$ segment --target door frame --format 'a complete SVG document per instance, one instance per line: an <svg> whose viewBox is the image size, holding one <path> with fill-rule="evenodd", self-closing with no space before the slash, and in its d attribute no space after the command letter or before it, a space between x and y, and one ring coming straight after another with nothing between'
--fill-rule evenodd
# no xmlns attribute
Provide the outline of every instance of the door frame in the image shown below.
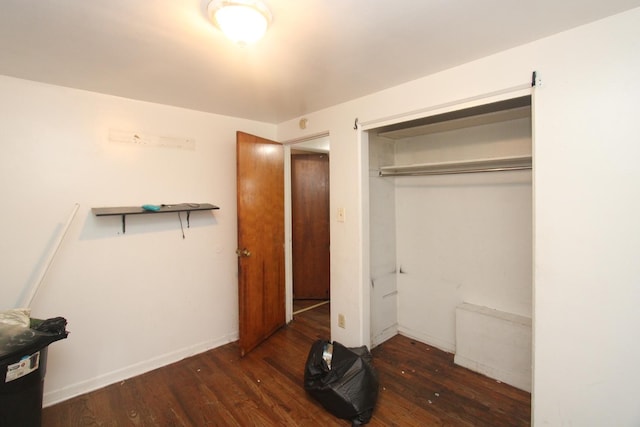
<svg viewBox="0 0 640 427"><path fill-rule="evenodd" d="M292 237L292 203L291 162L291 148L310 146L317 144L330 143L330 136L329 132L323 132L303 138L291 140L283 142L285 160L284 158L285 190L284 196L285 204L285 210L284 214L285 222L285 314L287 324L293 319L293 260ZM328 167L331 168L331 161Z"/></svg>

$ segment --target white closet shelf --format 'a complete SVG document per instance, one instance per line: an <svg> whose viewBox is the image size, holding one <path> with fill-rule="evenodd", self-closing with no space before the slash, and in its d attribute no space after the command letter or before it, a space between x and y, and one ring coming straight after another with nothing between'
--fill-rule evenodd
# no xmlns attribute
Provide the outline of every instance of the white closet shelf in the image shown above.
<svg viewBox="0 0 640 427"><path fill-rule="evenodd" d="M429 123L395 130L379 132L379 136L391 139L399 139L420 136L472 127L479 126L531 117L531 105L503 110L485 112L485 113L453 118L443 119L439 121ZM455 116L456 112L443 115L445 116ZM477 107L474 111L481 107ZM429 118L423 120L427 121Z"/></svg>
<svg viewBox="0 0 640 427"><path fill-rule="evenodd" d="M424 175L452 174L463 173L489 172L514 170L531 169L532 165L532 158L530 154L526 156L516 156L467 160L444 162L403 165L393 165L380 167L378 176Z"/></svg>

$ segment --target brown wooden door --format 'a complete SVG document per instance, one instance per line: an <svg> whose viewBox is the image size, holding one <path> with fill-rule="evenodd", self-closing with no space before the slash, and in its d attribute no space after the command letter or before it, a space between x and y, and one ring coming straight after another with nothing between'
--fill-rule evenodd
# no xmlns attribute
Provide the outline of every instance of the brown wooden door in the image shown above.
<svg viewBox="0 0 640 427"><path fill-rule="evenodd" d="M329 158L327 154L297 154L292 156L292 239L293 261L293 291L295 299L328 299L330 286L329 223L330 216L329 207Z"/></svg>
<svg viewBox="0 0 640 427"><path fill-rule="evenodd" d="M284 211L284 151L282 145L272 141L237 131L237 192L239 296L239 343L241 356L249 352L285 324Z"/></svg>

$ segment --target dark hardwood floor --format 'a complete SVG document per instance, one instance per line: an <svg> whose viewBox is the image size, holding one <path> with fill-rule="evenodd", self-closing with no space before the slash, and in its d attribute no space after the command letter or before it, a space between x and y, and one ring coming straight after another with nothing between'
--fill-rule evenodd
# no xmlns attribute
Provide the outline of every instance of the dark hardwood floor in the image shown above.
<svg viewBox="0 0 640 427"><path fill-rule="evenodd" d="M335 418L303 390L304 366L312 341L329 338L329 304L296 315L293 321L244 358L240 358L237 343L232 343L142 375L43 409L43 427L106 426L349 426L350 422ZM396 336L373 350L374 364L380 379L379 397L370 426L530 426L530 394L452 364L453 355L401 336Z"/></svg>

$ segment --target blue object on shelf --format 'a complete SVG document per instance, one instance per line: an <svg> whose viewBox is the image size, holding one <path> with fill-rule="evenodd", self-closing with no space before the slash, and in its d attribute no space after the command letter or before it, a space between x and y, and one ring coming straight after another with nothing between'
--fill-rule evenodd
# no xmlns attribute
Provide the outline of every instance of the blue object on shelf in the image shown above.
<svg viewBox="0 0 640 427"><path fill-rule="evenodd" d="M142 206L143 209L147 211L154 211L156 212L160 210L161 208L161 206L160 205L146 204Z"/></svg>

